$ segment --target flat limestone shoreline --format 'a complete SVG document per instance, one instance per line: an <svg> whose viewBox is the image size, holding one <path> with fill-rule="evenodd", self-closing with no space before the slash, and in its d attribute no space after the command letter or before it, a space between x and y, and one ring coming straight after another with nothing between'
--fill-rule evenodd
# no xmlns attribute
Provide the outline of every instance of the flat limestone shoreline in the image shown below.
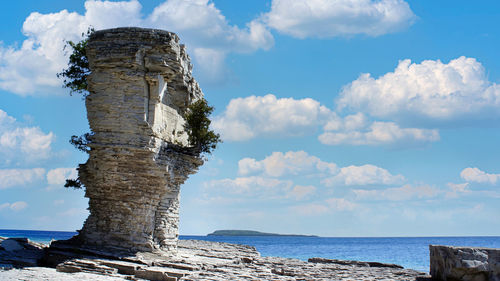
<svg viewBox="0 0 500 281"><path fill-rule="evenodd" d="M344 261L316 258L305 261L295 259L276 257L261 257L259 253L254 247L227 243L192 240L179 240L178 253L174 258L151 253L140 252L132 256L113 257L98 251L76 251L66 246L52 247L49 251L43 248L39 254L46 266L56 266L54 268L35 266L27 266L20 269L15 269L0 270L0 280L165 280L169 281L186 280L397 280L401 281L412 280L431 280L428 274L394 265L374 262ZM27 253L24 263L26 265L33 261L33 248L27 249L18 248L14 252L0 247L0 266L10 263L15 264L13 256L17 255L18 265L22 264L23 250ZM29 247L20 242L18 242L21 247ZM15 249L15 243L11 243Z"/></svg>

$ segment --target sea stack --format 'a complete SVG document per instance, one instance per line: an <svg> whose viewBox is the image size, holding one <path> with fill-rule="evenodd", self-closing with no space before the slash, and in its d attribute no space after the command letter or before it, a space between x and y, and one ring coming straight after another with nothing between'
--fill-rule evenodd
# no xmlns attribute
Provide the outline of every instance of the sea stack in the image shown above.
<svg viewBox="0 0 500 281"><path fill-rule="evenodd" d="M87 79L89 94L85 99L89 124L92 134L88 162L79 166L79 177L85 188L85 196L89 198L89 215L77 238L84 246L131 251L160 251L167 254L175 254L177 248L179 213L179 197L180 185L203 164L199 154L188 148L187 136L183 131L184 120L183 115L190 104L203 97L203 93L191 74L192 66L184 46L180 44L177 34L161 30L137 28L117 28L94 32L90 37L86 51L91 72Z"/></svg>

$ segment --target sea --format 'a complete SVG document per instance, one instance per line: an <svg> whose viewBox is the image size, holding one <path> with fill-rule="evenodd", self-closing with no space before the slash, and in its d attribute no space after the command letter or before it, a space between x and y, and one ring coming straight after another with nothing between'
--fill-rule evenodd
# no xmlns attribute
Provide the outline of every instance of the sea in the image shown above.
<svg viewBox="0 0 500 281"><path fill-rule="evenodd" d="M181 235L179 239L192 239L240 244L254 246L264 256L276 256L306 260L312 257L320 257L334 259L366 261L372 261L397 264L407 268L425 272L429 272L429 252L428 248L429 244L438 245L465 246L476 247L500 248L500 236L464 237L299 237L277 236L197 236ZM7 237L26 237L33 241L49 244L51 240L61 240L71 238L76 232L21 230L0 230L0 236Z"/></svg>

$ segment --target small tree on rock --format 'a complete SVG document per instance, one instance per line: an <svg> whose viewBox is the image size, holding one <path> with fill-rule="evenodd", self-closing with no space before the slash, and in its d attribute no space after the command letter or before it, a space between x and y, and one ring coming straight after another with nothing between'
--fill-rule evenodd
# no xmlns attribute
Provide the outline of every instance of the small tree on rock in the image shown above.
<svg viewBox="0 0 500 281"><path fill-rule="evenodd" d="M61 72L57 73L57 77L63 79L63 87L70 89L70 96L74 93L81 94L83 99L88 95L88 89L87 78L90 73L88 58L86 54L86 48L90 35L95 31L91 26L86 33L82 33L83 38L80 42L66 41L65 49L69 47L73 50L69 56L68 67ZM92 133L86 133L80 136L73 135L69 141L74 147L83 152L89 153L90 149L89 145L91 140ZM64 186L67 188L72 187L76 189L81 189L83 186L79 178L73 179L67 179Z"/></svg>
<svg viewBox="0 0 500 281"><path fill-rule="evenodd" d="M82 33L83 40L76 42L70 41L66 41L65 49L69 46L72 50L68 63L68 68L64 69L61 73L57 73L57 77L63 79L63 87L70 89L70 94L77 93L82 94L84 99L88 95L87 82L87 77L90 73L89 64L88 59L86 53L86 47L88 43L89 38L95 30L93 28L89 28L86 33Z"/></svg>
<svg viewBox="0 0 500 281"><path fill-rule="evenodd" d="M184 116L185 120L184 129L188 136L188 140L191 145L201 153L211 154L214 149L216 149L218 143L221 143L220 135L210 129L211 120L209 118L214 109L214 107L208 105L207 101L203 98L189 105L188 109Z"/></svg>

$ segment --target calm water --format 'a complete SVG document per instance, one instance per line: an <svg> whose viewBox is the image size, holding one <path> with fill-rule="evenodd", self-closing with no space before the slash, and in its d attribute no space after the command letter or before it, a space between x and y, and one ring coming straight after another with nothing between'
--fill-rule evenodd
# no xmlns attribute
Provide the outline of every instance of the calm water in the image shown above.
<svg viewBox="0 0 500 281"><path fill-rule="evenodd" d="M500 236L496 237L399 237L377 238L303 237L263 237L248 236L236 237L214 236L180 236L180 239L193 239L251 245L256 247L263 256L279 256L306 260L311 257L319 257L350 260L371 261L400 264L406 268L410 268L422 271L428 271L429 262L428 244L463 246L470 246L500 248ZM45 243L49 243L51 239L59 240L71 238L77 232L36 231L18 230L0 230L0 236L9 237L26 237L34 241Z"/></svg>

